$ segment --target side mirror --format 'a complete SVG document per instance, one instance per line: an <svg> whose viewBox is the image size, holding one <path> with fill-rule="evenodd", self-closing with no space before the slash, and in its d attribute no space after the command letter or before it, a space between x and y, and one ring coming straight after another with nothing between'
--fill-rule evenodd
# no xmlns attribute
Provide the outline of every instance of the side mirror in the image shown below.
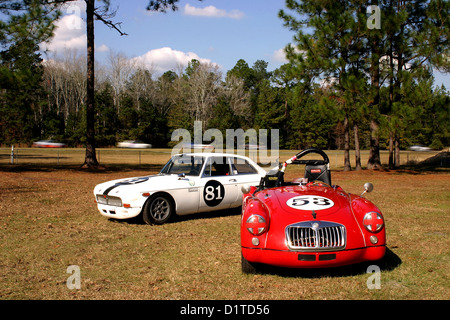
<svg viewBox="0 0 450 320"><path fill-rule="evenodd" d="M372 183L368 182L364 184L364 190L362 194L359 196L363 196L365 193L369 193L372 192L374 187Z"/></svg>
<svg viewBox="0 0 450 320"><path fill-rule="evenodd" d="M178 180L180 180L184 179L186 175L184 174L186 173L182 173L178 174Z"/></svg>
<svg viewBox="0 0 450 320"><path fill-rule="evenodd" d="M242 193L245 194L249 193L251 189L251 186L250 186L246 184L242 186L241 189Z"/></svg>

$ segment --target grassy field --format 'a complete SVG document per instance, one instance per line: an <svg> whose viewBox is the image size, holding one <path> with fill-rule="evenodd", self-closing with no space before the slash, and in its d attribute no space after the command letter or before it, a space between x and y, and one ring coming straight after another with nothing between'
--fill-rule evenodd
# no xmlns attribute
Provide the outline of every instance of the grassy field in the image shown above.
<svg viewBox="0 0 450 320"><path fill-rule="evenodd" d="M423 171L409 170L344 172L340 170L341 156L331 154L333 181L352 193L361 193L364 182L371 181L376 189L366 196L381 208L386 220L388 251L385 259L376 263L381 268L381 289L369 289L366 283L372 274L367 272L368 264L328 270L275 270L267 274L249 275L242 274L240 264L240 212L232 211L199 214L177 218L174 222L159 226L149 226L137 221L120 222L106 219L97 212L92 191L97 183L118 178L145 175L157 172L171 155L169 150L142 151L140 167L137 151L100 150L100 162L108 164L107 169L97 172L84 171L77 168L83 161L83 151L69 149L59 150L25 149L19 149L19 164L9 165L8 150L4 149L0 161L0 299L152 299L156 300L177 299L261 299L290 300L403 299L446 300L450 298L449 268L450 264L449 218L450 208L450 172L444 169ZM68 289L67 281L71 274L67 272L68 266L79 266L81 281L81 289ZM303 175L300 171L290 171L289 177ZM293 152L283 152L279 158L289 157ZM337 159L336 170L333 166L334 155ZM58 155L60 163L55 165Z"/></svg>

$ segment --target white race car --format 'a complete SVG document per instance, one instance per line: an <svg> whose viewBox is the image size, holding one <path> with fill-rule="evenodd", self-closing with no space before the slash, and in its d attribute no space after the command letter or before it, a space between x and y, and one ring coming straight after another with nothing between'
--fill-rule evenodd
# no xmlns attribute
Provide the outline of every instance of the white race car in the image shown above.
<svg viewBox="0 0 450 320"><path fill-rule="evenodd" d="M93 189L99 212L104 216L116 219L126 219L135 217L141 214L144 221L148 224L162 224L168 221L174 214L181 215L239 207L242 203L242 193L241 189L242 185L256 186L267 172L249 158L243 156L223 153L187 153L173 156L157 175L138 177L111 181L100 184Z"/></svg>
<svg viewBox="0 0 450 320"><path fill-rule="evenodd" d="M138 149L151 148L152 146L153 145L149 144L143 142L139 140L125 140L127 141L119 142L117 145L117 147L122 148L133 148Z"/></svg>

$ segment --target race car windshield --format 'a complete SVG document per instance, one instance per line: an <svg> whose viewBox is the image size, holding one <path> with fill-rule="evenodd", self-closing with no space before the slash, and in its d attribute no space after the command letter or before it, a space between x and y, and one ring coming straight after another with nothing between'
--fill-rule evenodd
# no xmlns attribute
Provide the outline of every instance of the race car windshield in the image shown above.
<svg viewBox="0 0 450 320"><path fill-rule="evenodd" d="M184 174L190 176L198 176L200 173L204 162L204 158L200 156L189 156L184 155L180 156L176 156L170 159L169 161L160 172L162 174Z"/></svg>

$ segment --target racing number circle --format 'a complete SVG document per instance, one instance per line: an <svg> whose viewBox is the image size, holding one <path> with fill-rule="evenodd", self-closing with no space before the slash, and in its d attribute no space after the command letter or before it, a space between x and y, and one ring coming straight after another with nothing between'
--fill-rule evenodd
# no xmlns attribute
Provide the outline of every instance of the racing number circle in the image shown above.
<svg viewBox="0 0 450 320"><path fill-rule="evenodd" d="M305 195L301 196L294 197L289 199L286 203L289 207L300 210L322 210L330 208L334 206L334 202L330 199L324 197L312 195Z"/></svg>
<svg viewBox="0 0 450 320"><path fill-rule="evenodd" d="M219 205L222 201L225 195L225 189L223 185L219 182L215 180L209 180L205 185L205 187L203 193L203 198L207 206L213 207Z"/></svg>

